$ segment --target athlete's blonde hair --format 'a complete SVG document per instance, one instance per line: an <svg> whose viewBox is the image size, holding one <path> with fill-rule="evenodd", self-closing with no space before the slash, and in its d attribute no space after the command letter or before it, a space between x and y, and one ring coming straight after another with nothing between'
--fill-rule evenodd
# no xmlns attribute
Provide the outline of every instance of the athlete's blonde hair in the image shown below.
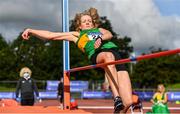
<svg viewBox="0 0 180 114"><path fill-rule="evenodd" d="M158 92L163 91L165 91L165 86L162 84L158 84L157 89Z"/></svg>
<svg viewBox="0 0 180 114"><path fill-rule="evenodd" d="M20 71L20 77L23 77L24 73L27 72L30 74L31 77L32 71L27 67L23 67Z"/></svg>
<svg viewBox="0 0 180 114"><path fill-rule="evenodd" d="M99 16L97 10L98 9L92 8L88 9L90 10L85 10L84 12L76 14L74 21L75 29L76 31L80 31L80 27L79 29L81 22L81 17L85 15L89 15L92 19L92 21L94 25L95 28L99 26Z"/></svg>

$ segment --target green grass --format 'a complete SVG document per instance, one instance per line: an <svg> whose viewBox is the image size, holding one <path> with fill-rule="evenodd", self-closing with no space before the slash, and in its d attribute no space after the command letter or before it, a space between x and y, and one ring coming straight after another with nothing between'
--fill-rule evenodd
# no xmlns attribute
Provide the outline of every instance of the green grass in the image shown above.
<svg viewBox="0 0 180 114"><path fill-rule="evenodd" d="M17 89L15 88L2 87L1 85L0 90L0 92L13 92Z"/></svg>
<svg viewBox="0 0 180 114"><path fill-rule="evenodd" d="M8 87L6 87L0 86L0 92L15 92L16 90L16 88ZM42 89L37 89L40 91L45 91Z"/></svg>
<svg viewBox="0 0 180 114"><path fill-rule="evenodd" d="M180 89L180 83L175 83L177 84L172 84L167 86L167 88L172 89Z"/></svg>

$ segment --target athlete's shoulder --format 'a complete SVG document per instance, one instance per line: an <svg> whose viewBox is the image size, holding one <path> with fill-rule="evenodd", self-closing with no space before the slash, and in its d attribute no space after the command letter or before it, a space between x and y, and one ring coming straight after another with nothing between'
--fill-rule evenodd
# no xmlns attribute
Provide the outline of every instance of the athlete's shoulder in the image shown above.
<svg viewBox="0 0 180 114"><path fill-rule="evenodd" d="M161 93L157 92L153 95L156 96L161 95L159 94Z"/></svg>

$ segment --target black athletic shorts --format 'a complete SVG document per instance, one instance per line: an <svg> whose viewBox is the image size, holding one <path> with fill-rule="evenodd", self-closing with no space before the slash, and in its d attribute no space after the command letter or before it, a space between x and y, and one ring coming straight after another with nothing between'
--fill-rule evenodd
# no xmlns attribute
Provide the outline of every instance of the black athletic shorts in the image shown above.
<svg viewBox="0 0 180 114"><path fill-rule="evenodd" d="M97 64L96 61L97 55L102 52L110 52L114 55L115 59L116 60L120 60L121 58L121 56L117 49L103 49L99 51L97 51L92 55L90 59L92 63L93 64ZM123 64L116 64L115 66L118 72L119 71L126 71L125 65Z"/></svg>

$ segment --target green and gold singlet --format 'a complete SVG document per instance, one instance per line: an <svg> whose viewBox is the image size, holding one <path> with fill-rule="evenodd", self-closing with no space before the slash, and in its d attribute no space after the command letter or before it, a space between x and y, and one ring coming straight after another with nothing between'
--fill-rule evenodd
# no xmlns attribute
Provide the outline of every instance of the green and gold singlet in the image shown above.
<svg viewBox="0 0 180 114"><path fill-rule="evenodd" d="M92 28L94 29L81 30L80 33L78 40L76 43L79 49L85 53L86 55L87 53L89 60L91 57L97 50L104 49L117 48L117 47L113 42L109 41L106 41L108 40L102 42L102 44L98 49L94 49L94 47L95 39L99 37L102 37L102 33L100 32L98 28Z"/></svg>
<svg viewBox="0 0 180 114"><path fill-rule="evenodd" d="M162 103L161 101L165 99L165 93L161 94L159 93L158 92L155 98L156 99L153 99L155 103L152 107L152 110L153 114L158 114L156 113L163 114L169 114L170 113L168 107L167 103Z"/></svg>

